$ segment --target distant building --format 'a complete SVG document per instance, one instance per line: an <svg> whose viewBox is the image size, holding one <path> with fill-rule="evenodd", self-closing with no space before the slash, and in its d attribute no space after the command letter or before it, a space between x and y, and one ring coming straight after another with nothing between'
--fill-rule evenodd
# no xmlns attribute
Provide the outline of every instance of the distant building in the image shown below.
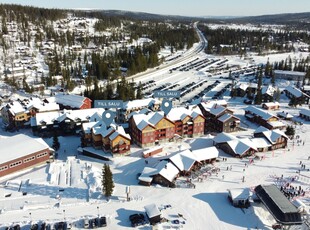
<svg viewBox="0 0 310 230"><path fill-rule="evenodd" d="M306 74L305 72L291 71L275 70L274 71L275 79L282 79L289 80L300 81L302 82Z"/></svg>
<svg viewBox="0 0 310 230"><path fill-rule="evenodd" d="M19 99L16 101L8 103L1 109L1 113L3 121L3 123L5 123L9 129L12 128L21 128L28 124L31 117L35 116L38 113L42 113L50 111L58 111L59 109L59 105L55 103L45 103L38 98L30 98L28 99L21 100Z"/></svg>
<svg viewBox="0 0 310 230"><path fill-rule="evenodd" d="M53 159L53 150L40 138L32 138L23 134L18 134L18 135L6 138L0 139L0 177L5 176L18 171L36 166L37 165L43 164Z"/></svg>
<svg viewBox="0 0 310 230"><path fill-rule="evenodd" d="M262 103L262 108L266 110L278 110L280 108L280 104L277 102L265 102L267 103Z"/></svg>
<svg viewBox="0 0 310 230"><path fill-rule="evenodd" d="M117 117L118 123L124 123L128 122L128 120L133 113L139 111L143 109L147 109L151 111L158 111L160 107L161 103L161 101L156 99L150 98L146 99L143 99L130 101L124 102L123 107L117 111Z"/></svg>
<svg viewBox="0 0 310 230"><path fill-rule="evenodd" d="M53 97L47 98L46 97L45 101L50 102L55 102L60 105L60 108L61 110L66 109L90 109L91 107L91 102L92 102L89 98L82 96L70 94L58 94Z"/></svg>
<svg viewBox="0 0 310 230"><path fill-rule="evenodd" d="M270 113L258 108L254 106L250 106L246 108L245 109L245 117L252 122L256 123L267 128L268 129L283 129L287 126L282 122L280 121L278 117Z"/></svg>
<svg viewBox="0 0 310 230"><path fill-rule="evenodd" d="M240 139L230 134L222 132L223 133L220 133L213 139L214 145L218 148L222 150L226 153L231 155L235 157L242 158L247 156L251 156L253 155L258 151L256 145L248 138L242 138Z"/></svg>
<svg viewBox="0 0 310 230"><path fill-rule="evenodd" d="M284 92L288 98L293 99L295 99L297 105L298 104L309 104L310 96L305 93L304 93L299 89L295 87L291 86L289 86L284 89Z"/></svg>
<svg viewBox="0 0 310 230"><path fill-rule="evenodd" d="M75 134L81 131L83 123L89 123L87 122L97 121L101 120L101 116L104 111L104 108L92 108L94 109L73 110L53 111L55 112L37 113L34 118L32 116L30 124L34 135L42 136L52 136L55 132L61 135Z"/></svg>
<svg viewBox="0 0 310 230"><path fill-rule="evenodd" d="M299 116L307 121L310 121L310 110L308 109L302 109L301 111L300 109Z"/></svg>

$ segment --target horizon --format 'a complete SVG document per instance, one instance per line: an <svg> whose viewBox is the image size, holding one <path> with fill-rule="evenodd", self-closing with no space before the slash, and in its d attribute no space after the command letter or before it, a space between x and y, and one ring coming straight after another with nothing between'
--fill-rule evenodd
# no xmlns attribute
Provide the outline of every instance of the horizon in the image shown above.
<svg viewBox="0 0 310 230"><path fill-rule="evenodd" d="M159 0L155 2L148 2L146 3L142 0L132 0L129 2L124 2L121 0L114 0L113 2L105 0L94 0L91 2L86 2L82 0L76 0L73 7L71 0L57 0L46 2L39 0L3 0L0 4L13 4L43 8L51 8L73 10L112 10L154 14L161 15L181 16L190 17L245 17L269 15L284 14L305 13L310 11L305 11L305 9L310 9L310 1L306 0L299 0L297 4L288 0L283 0L278 5L276 0L255 0L250 2L246 0L234 0L234 2L227 0L219 0L216 2L209 3L203 0L195 0L191 2L187 0L171 0L168 2L164 2L164 0ZM276 4L270 4L274 2Z"/></svg>

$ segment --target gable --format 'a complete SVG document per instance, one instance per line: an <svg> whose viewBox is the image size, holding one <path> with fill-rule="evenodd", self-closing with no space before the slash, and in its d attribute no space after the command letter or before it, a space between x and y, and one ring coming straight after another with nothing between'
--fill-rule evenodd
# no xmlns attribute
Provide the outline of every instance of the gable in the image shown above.
<svg viewBox="0 0 310 230"><path fill-rule="evenodd" d="M165 118L163 118L156 124L156 128L159 129L173 128L175 126L173 122L164 117Z"/></svg>

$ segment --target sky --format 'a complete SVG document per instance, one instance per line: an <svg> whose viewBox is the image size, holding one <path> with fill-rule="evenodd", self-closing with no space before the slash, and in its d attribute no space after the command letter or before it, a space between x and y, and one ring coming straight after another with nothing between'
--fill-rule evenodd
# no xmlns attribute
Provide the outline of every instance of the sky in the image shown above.
<svg viewBox="0 0 310 230"><path fill-rule="evenodd" d="M193 16L251 16L269 14L287 13L310 12L310 0L299 0L295 1L289 0L91 0L87 1L83 0L0 0L0 3L19 4L50 8L55 8L78 9L82 8L93 9L116 10L120 10L170 15Z"/></svg>

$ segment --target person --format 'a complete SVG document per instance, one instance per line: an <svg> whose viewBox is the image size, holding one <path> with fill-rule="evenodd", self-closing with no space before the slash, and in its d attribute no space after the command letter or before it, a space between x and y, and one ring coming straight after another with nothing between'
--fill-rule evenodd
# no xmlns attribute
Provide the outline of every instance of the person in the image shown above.
<svg viewBox="0 0 310 230"><path fill-rule="evenodd" d="M224 180L224 175L222 175L222 179Z"/></svg>

